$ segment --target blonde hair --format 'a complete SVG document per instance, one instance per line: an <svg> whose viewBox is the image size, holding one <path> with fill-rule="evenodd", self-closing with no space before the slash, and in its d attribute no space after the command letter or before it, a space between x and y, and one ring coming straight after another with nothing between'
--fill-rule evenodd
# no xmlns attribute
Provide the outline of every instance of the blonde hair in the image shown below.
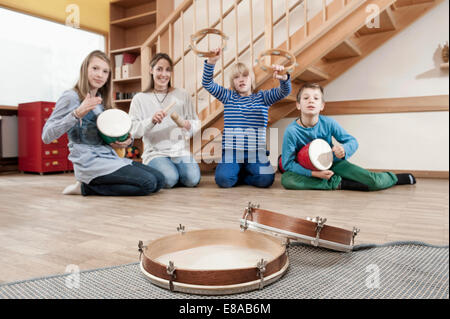
<svg viewBox="0 0 450 319"><path fill-rule="evenodd" d="M230 83L230 88L235 91L237 91L237 90L234 85L234 79L240 75L249 76L251 77L251 92L253 93L256 88L255 79L254 73L243 63L239 62L236 62L231 68L230 79L229 77Z"/></svg>
<svg viewBox="0 0 450 319"><path fill-rule="evenodd" d="M92 58L96 57L101 59L107 63L110 69L107 81L98 91L103 99L103 105L105 109L112 108L111 103L111 63L109 59L105 53L99 50L95 50L90 53L84 60L81 66L80 71L80 76L78 81L74 88L73 88L77 93L79 97L80 101L83 101L86 97L90 90L88 75L88 68Z"/></svg>

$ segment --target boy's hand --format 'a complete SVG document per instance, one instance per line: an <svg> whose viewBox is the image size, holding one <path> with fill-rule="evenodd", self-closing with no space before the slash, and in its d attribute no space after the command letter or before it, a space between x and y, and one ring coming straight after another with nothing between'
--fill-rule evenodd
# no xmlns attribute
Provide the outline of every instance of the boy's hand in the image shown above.
<svg viewBox="0 0 450 319"><path fill-rule="evenodd" d="M334 172L330 170L327 170L323 171L312 171L312 176L318 178L323 179L330 180L331 178L334 174Z"/></svg>
<svg viewBox="0 0 450 319"><path fill-rule="evenodd" d="M222 53L222 49L220 48L215 49L210 51L216 55L213 57L209 57L207 61L208 64L216 64L217 62L220 58Z"/></svg>
<svg viewBox="0 0 450 319"><path fill-rule="evenodd" d="M333 147L332 150L336 156L336 157L340 159L344 158L346 154L345 155L345 150L341 145L337 145Z"/></svg>
<svg viewBox="0 0 450 319"><path fill-rule="evenodd" d="M273 77L279 80L287 81L286 80L288 79L288 75L286 74L280 75L280 72L283 72L285 68L283 67L285 66L273 64L272 67L273 71L274 69Z"/></svg>

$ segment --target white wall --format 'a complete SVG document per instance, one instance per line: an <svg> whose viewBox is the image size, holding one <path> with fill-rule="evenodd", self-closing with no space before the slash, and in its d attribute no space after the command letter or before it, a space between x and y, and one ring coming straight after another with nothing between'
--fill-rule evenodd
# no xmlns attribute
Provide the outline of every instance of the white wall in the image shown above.
<svg viewBox="0 0 450 319"><path fill-rule="evenodd" d="M443 71L438 67L441 63L439 45L449 40L449 1L447 0L428 13L338 78L326 87L326 100L333 101L438 95L448 95L449 87L448 71ZM427 112L425 113L413 113L333 116L347 131L358 139L360 147L357 153L352 157L351 161L366 168L379 169L401 169L443 171L449 171L449 112ZM278 129L279 152L281 152L282 139L286 126L292 122L294 118L280 120L272 127Z"/></svg>
<svg viewBox="0 0 450 319"><path fill-rule="evenodd" d="M326 87L326 98L330 101L404 97L448 94L449 80L448 71L444 71L439 68L441 62L439 45L449 40L449 1L446 0L385 44L354 67L345 73Z"/></svg>

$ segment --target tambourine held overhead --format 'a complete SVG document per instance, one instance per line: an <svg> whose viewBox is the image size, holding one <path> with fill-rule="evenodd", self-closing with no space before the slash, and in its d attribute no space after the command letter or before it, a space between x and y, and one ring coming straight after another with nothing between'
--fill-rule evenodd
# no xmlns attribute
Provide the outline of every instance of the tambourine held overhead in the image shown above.
<svg viewBox="0 0 450 319"><path fill-rule="evenodd" d="M190 39L190 43L189 47L191 48L194 53L200 57L207 57L207 58L216 56L215 55L215 53L210 51L199 51L196 47L197 43L202 39L208 34L215 34L221 36L223 40L221 49L224 50L226 47L227 40L229 40L229 37L227 36L220 30L212 28L207 28L205 29L200 30L194 34L191 35Z"/></svg>
<svg viewBox="0 0 450 319"><path fill-rule="evenodd" d="M284 50L278 49L271 49L261 52L257 60L256 61L261 69L266 72L273 72L273 70L272 66L267 66L269 65L264 64L264 57L269 56L281 56L287 59L288 59L288 64L285 65L285 70L280 72L280 74L292 73L297 65L295 56L292 52Z"/></svg>

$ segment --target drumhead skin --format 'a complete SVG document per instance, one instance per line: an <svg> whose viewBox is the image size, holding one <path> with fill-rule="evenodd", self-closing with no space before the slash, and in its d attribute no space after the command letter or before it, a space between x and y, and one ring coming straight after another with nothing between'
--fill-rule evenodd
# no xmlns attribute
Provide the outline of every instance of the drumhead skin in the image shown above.
<svg viewBox="0 0 450 319"><path fill-rule="evenodd" d="M103 112L98 116L97 121L97 126L103 139L109 144L118 141L124 141L128 138L128 134L131 130L132 122L130 116L125 112L121 110L115 109L110 109Z"/></svg>
<svg viewBox="0 0 450 319"><path fill-rule="evenodd" d="M297 157L297 161L304 167L311 170L318 171L328 170L332 166L333 162L333 155L332 150L329 144L325 140L321 139L315 139L310 143L303 147L299 152Z"/></svg>
<svg viewBox="0 0 450 319"><path fill-rule="evenodd" d="M319 170L328 170L332 166L333 162L333 154L330 146L325 140L321 139L315 139L311 144L309 148L309 156L313 165Z"/></svg>
<svg viewBox="0 0 450 319"><path fill-rule="evenodd" d="M163 288L195 294L216 295L230 294L258 289L280 278L288 268L288 258L286 252L286 247L281 239L261 233L236 229L214 229L193 231L164 237L151 242L143 249L141 259L141 270L151 282ZM174 269L173 276L169 274L168 268L172 262ZM260 269L263 270L261 282Z"/></svg>

